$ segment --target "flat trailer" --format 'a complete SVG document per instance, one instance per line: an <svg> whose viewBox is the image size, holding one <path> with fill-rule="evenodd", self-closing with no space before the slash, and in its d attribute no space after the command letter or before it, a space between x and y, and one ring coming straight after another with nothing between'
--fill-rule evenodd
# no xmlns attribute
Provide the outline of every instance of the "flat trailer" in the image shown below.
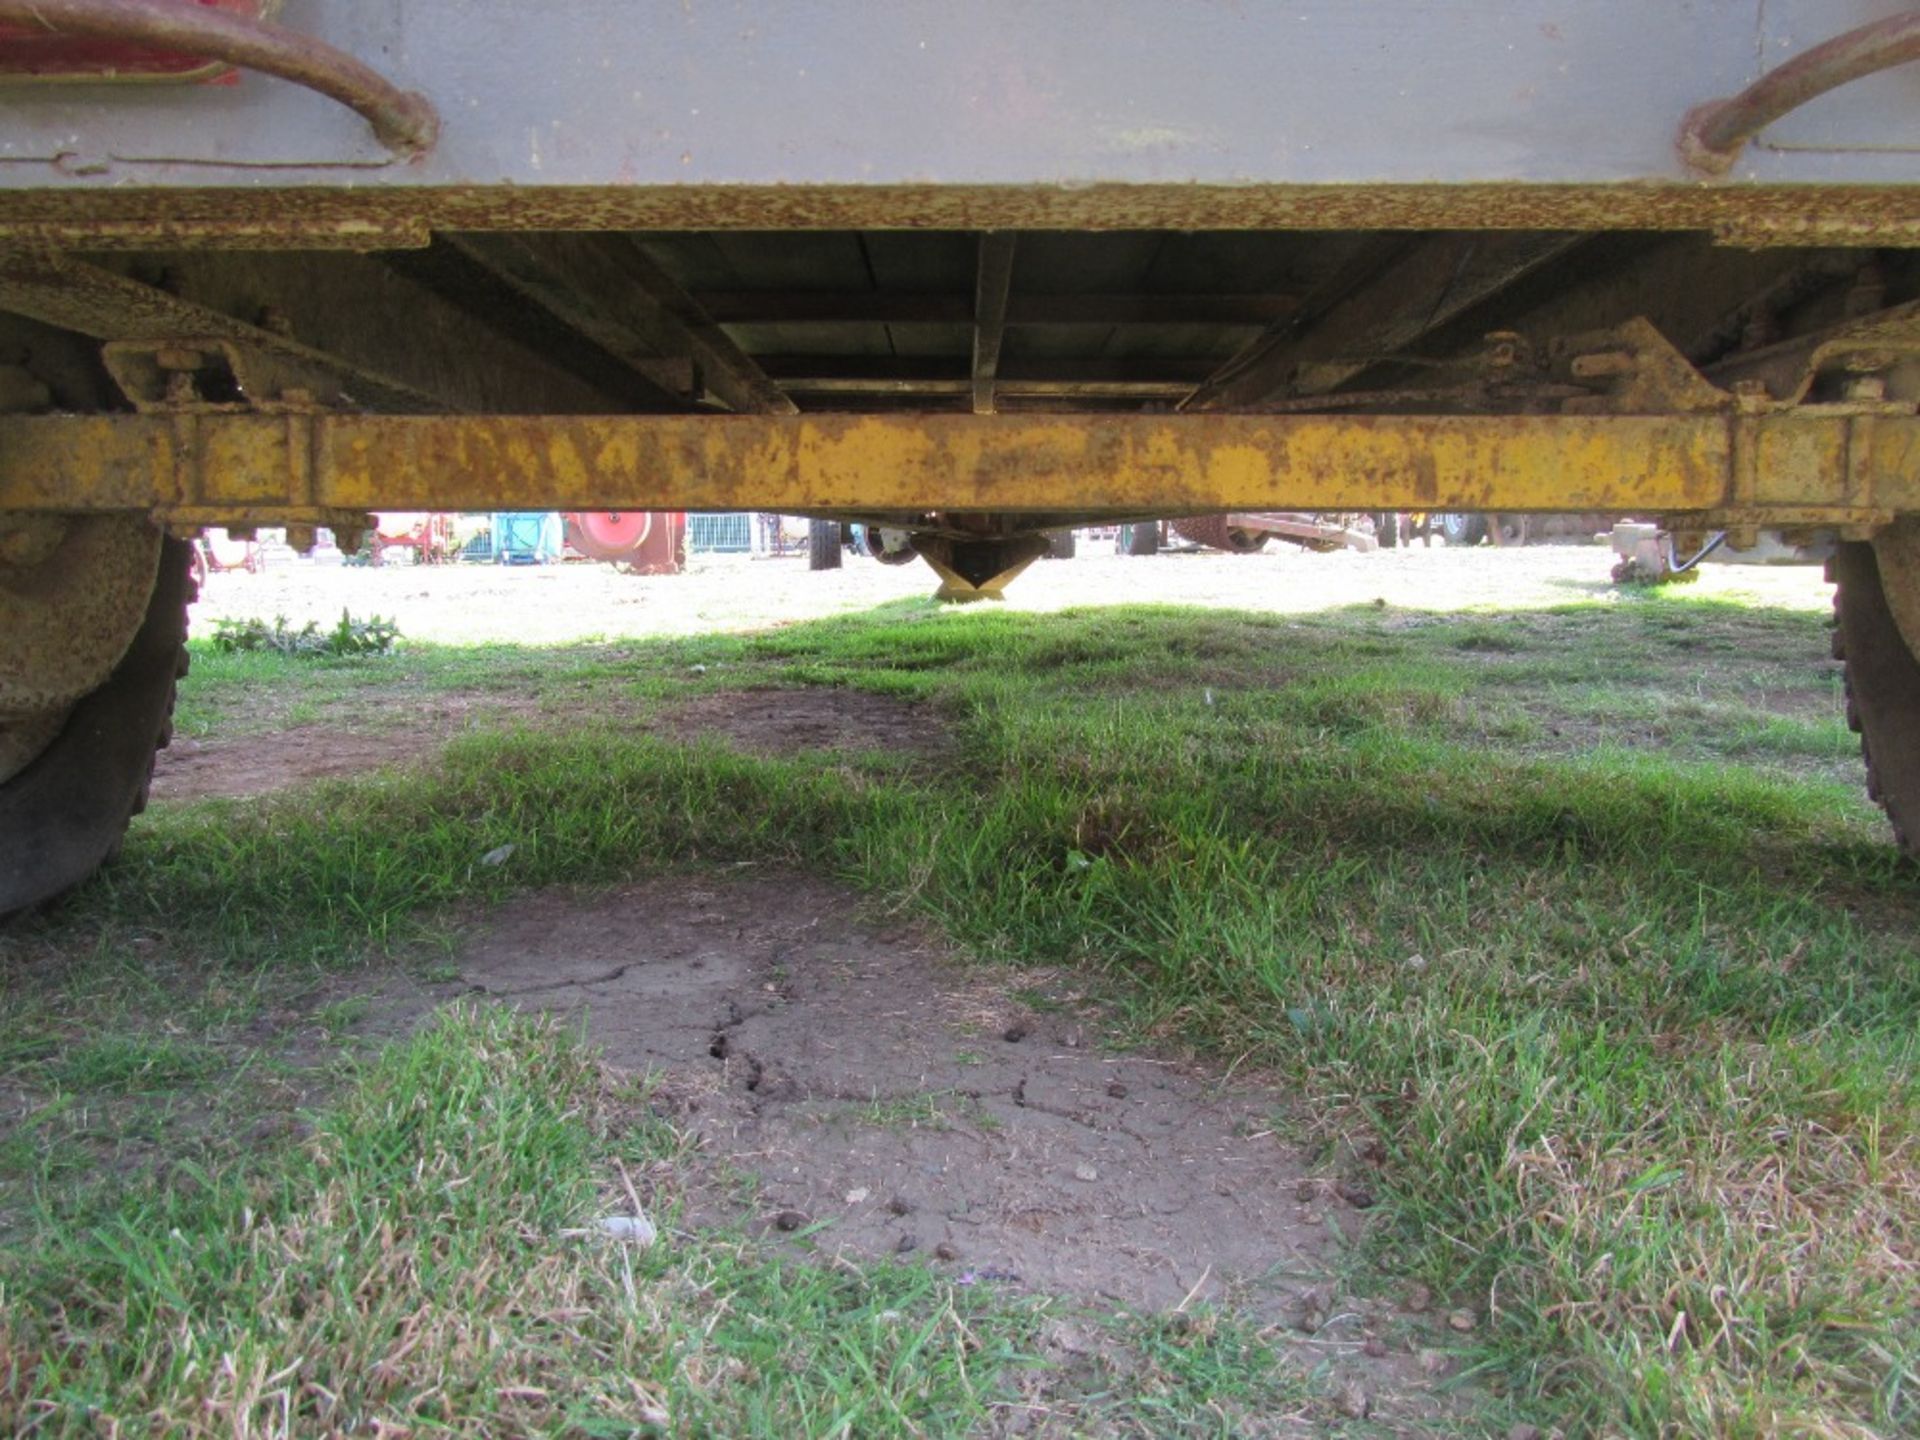
<svg viewBox="0 0 1920 1440"><path fill-rule="evenodd" d="M298 544L328 527L352 550L374 511L775 511L903 531L953 595L993 595L1063 527L1234 512L1586 512L1655 518L1687 554L1718 536L1735 551L1771 535L1829 554L1854 721L1901 844L1920 841L1920 75L1920 12L1888 0L1295 0L1267 3L590 0L541 7L491 0L0 0L0 912L32 904L85 878L114 848L166 737L193 538L212 527L283 526Z"/></svg>

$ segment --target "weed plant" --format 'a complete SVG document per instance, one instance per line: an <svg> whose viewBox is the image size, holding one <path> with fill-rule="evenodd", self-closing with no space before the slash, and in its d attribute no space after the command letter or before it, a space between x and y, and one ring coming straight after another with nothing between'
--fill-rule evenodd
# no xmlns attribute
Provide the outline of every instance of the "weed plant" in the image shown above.
<svg viewBox="0 0 1920 1440"><path fill-rule="evenodd" d="M339 621L330 629L323 631L315 620L296 630L284 615L276 617L271 625L258 617L239 620L218 618L211 643L215 650L225 653L264 651L296 657L336 657L387 653L400 635L395 622L375 616L361 621L343 609Z"/></svg>

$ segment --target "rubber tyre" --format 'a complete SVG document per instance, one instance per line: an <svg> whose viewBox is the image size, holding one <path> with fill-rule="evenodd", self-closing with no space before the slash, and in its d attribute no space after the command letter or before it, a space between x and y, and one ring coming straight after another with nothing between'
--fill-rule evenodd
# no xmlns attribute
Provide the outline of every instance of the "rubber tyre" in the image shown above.
<svg viewBox="0 0 1920 1440"><path fill-rule="evenodd" d="M1150 521L1137 523L1123 527L1123 542L1121 548L1125 555L1133 557L1143 557L1157 554L1160 548L1161 532L1160 521Z"/></svg>
<svg viewBox="0 0 1920 1440"><path fill-rule="evenodd" d="M1073 559L1077 549L1077 539L1074 531L1069 529L1048 532L1049 549L1048 556L1053 559Z"/></svg>
<svg viewBox="0 0 1920 1440"><path fill-rule="evenodd" d="M1885 598L1875 551L1869 542L1845 542L1837 546L1829 571L1836 584L1833 654L1844 662L1848 723L1861 739L1869 795L1886 811L1899 845L1908 856L1920 859L1920 666L1902 638Z"/></svg>
<svg viewBox="0 0 1920 1440"><path fill-rule="evenodd" d="M843 563L841 525L836 521L810 520L808 531L808 558L810 571L823 571L841 568Z"/></svg>
<svg viewBox="0 0 1920 1440"><path fill-rule="evenodd" d="M193 596L190 543L170 538L163 541L154 591L143 624L108 680L76 705L59 736L38 758L0 788L0 916L52 899L84 880L116 852L130 818L145 807L155 751L169 743L176 681L186 670L185 634L186 606Z"/></svg>
<svg viewBox="0 0 1920 1440"><path fill-rule="evenodd" d="M1447 512L1436 516L1435 527L1448 546L1472 546L1480 544L1487 538L1487 523L1484 516L1476 513Z"/></svg>

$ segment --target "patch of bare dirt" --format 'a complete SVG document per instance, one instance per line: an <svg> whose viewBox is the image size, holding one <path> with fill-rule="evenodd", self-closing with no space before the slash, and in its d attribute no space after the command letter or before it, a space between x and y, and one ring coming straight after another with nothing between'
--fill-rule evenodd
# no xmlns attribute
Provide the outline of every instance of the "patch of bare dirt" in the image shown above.
<svg viewBox="0 0 1920 1440"><path fill-rule="evenodd" d="M413 763L438 752L449 737L441 731L406 729L365 732L338 729L324 725L304 725L275 733L204 739L176 736L170 746L156 754L151 796L160 801L187 801L211 796L242 797L266 794L319 780L361 776L388 766Z"/></svg>
<svg viewBox="0 0 1920 1440"><path fill-rule="evenodd" d="M689 741L711 736L751 754L786 756L806 751L879 752L935 761L951 749L950 740L935 711L928 705L854 690L816 687L803 689L765 689L713 692L691 697L665 712L659 722L672 738Z"/></svg>
<svg viewBox="0 0 1920 1440"><path fill-rule="evenodd" d="M1203 1298L1322 1279L1334 1240L1320 1214L1305 1224L1297 1194L1311 1180L1295 1153L1272 1135L1272 1115L1285 1098L1254 1086L1216 1087L1202 1073L1170 1060L1107 1051L1103 1027L1070 1009L1038 1013L921 943L879 936L854 920L849 895L801 877L720 882L652 881L588 901L553 891L521 901L459 959L462 977L490 995L541 1010L587 1013L590 1035L616 1066L657 1068L715 1153L759 1175L769 1217L791 1211L828 1224L824 1245L872 1254L951 1251L950 1263L1033 1285L1151 1308L1172 1307L1197 1286Z"/></svg>
<svg viewBox="0 0 1920 1440"><path fill-rule="evenodd" d="M769 874L750 877L654 880L595 895L547 891L519 900L458 956L461 978L486 995L526 1008L579 1017L612 1064L659 1073L656 1101L698 1134L712 1163L755 1178L755 1221L777 1244L799 1231L814 1248L855 1259L889 1256L936 1266L963 1284L986 1284L1156 1312L1208 1300L1271 1324L1299 1346L1302 1362L1369 1388L1378 1419L1432 1413L1433 1358L1418 1360L1422 1321L1344 1291L1335 1267L1365 1226L1372 1197L1360 1186L1316 1170L1274 1128L1299 1097L1180 1059L1114 1048L1115 1028L1060 975L967 969L924 937L886 932L857 918L850 894L804 876Z"/></svg>
<svg viewBox="0 0 1920 1440"><path fill-rule="evenodd" d="M314 781L362 776L386 767L426 762L455 736L510 723L535 723L543 717L536 702L509 695L450 691L419 697L388 694L379 703L387 709L406 707L399 724L389 712L370 725L367 712L350 703L324 712L340 717L281 729L195 736L176 734L166 748L156 752L150 797L160 801L187 801L213 796L238 798L272 793Z"/></svg>
<svg viewBox="0 0 1920 1440"><path fill-rule="evenodd" d="M532 706L440 696L422 703L402 724L371 728L329 723L298 725L280 731L197 738L178 734L156 757L151 795L159 802L264 795L319 780L361 776L389 766L427 763L455 736L493 725L553 722ZM689 698L641 724L681 743L712 737L748 753L781 757L814 750L850 753L879 752L925 762L937 761L952 750L948 733L931 706L850 690L813 688L714 692Z"/></svg>
<svg viewBox="0 0 1920 1440"><path fill-rule="evenodd" d="M1844 717L1845 701L1836 684L1826 686L1764 687L1751 690L1743 697L1755 710L1797 720L1819 722ZM1836 681L1842 670L1837 662L1822 669Z"/></svg>

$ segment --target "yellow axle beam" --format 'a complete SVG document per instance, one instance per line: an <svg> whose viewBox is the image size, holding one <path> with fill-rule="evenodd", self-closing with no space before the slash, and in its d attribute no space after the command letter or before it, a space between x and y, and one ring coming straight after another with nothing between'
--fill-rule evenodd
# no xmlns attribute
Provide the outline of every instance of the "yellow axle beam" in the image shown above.
<svg viewBox="0 0 1920 1440"><path fill-rule="evenodd" d="M1808 406L1759 414L1515 417L1173 415L1123 416L369 416L294 410L67 417L0 417L0 512L146 511L179 523L271 522L304 514L389 509L650 509L1121 515L1238 509L1584 511L1688 515L1718 524L1875 526L1920 509L1920 419L1910 414Z"/></svg>

